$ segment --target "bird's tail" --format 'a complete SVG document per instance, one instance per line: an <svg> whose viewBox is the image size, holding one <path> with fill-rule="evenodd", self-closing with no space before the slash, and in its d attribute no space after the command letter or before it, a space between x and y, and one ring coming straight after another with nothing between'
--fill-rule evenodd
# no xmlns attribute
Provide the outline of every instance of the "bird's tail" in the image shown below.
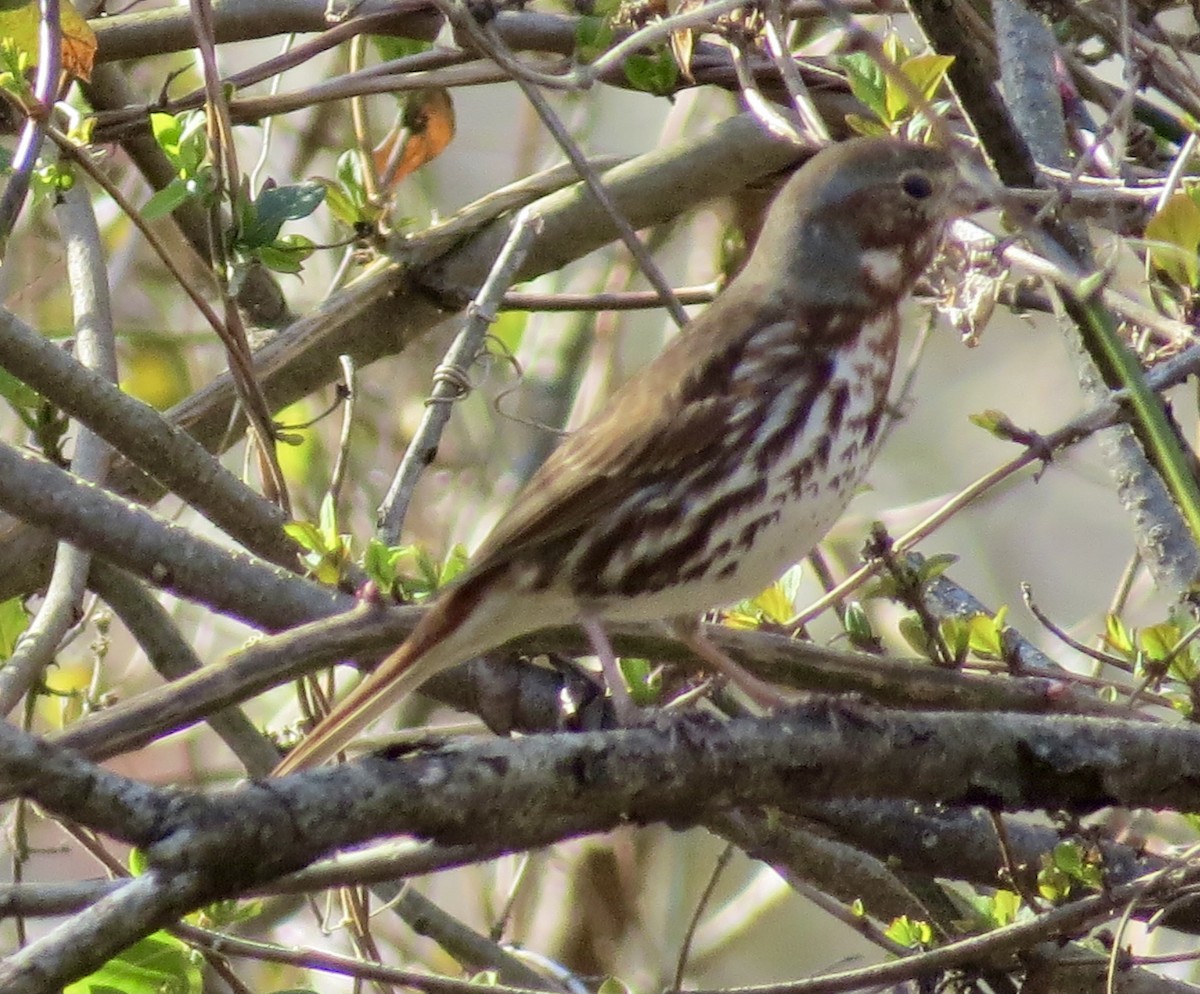
<svg viewBox="0 0 1200 994"><path fill-rule="evenodd" d="M477 584L468 583L447 591L436 601L405 642L385 658L376 669L330 712L276 767L272 775L279 776L320 765L342 751L359 732L435 674L488 650L518 633L505 633L503 638L484 637L470 621L480 593Z"/></svg>

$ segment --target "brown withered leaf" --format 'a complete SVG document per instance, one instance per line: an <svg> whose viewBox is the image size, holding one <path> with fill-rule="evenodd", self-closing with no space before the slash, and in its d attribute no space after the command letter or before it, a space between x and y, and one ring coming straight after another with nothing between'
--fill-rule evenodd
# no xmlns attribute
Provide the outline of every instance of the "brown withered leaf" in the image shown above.
<svg viewBox="0 0 1200 994"><path fill-rule="evenodd" d="M455 136L455 115L450 92L442 87L410 92L399 123L372 152L374 166L383 186L391 190L406 177L441 154Z"/></svg>

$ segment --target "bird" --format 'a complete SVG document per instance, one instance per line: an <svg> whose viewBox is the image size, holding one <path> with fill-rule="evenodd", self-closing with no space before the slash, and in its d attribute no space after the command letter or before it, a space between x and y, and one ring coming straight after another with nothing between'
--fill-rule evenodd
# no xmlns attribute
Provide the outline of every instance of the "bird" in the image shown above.
<svg viewBox="0 0 1200 994"><path fill-rule="evenodd" d="M687 323L656 358L627 381L594 418L564 440L526 484L455 583L441 590L412 633L284 758L277 776L317 765L340 753L355 735L431 676L540 628L576 622L588 633L617 704L628 703L604 629L605 622L662 621L700 656L768 707L780 698L718 650L695 623L704 612L754 596L809 553L842 513L873 461L886 420L888 396L901 328L900 305L933 257L949 221L981 207L980 185L961 171L951 151L889 137L860 137L819 150L788 179L770 206L749 260L706 309Z"/></svg>

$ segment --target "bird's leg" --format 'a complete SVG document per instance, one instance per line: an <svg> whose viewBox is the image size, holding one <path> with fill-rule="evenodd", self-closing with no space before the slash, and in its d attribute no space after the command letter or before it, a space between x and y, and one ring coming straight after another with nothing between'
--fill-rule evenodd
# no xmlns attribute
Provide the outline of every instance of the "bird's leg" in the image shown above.
<svg viewBox="0 0 1200 994"><path fill-rule="evenodd" d="M752 674L732 659L705 636L696 618L677 618L667 623L668 630L691 649L707 666L724 676L744 693L752 701L765 710L769 711L786 706L791 702L773 687Z"/></svg>
<svg viewBox="0 0 1200 994"><path fill-rule="evenodd" d="M638 710L630 695L613 649L605 631L597 619L591 616L582 615L579 622L581 627L587 635L600 663L604 678L612 697L614 710L620 725L633 725L638 723Z"/></svg>

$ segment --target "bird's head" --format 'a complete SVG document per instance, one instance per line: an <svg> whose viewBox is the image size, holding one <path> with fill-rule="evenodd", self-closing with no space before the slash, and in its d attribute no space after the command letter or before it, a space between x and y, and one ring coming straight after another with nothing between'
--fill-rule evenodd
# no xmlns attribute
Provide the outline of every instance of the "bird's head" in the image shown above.
<svg viewBox="0 0 1200 994"><path fill-rule="evenodd" d="M908 292L933 255L949 221L985 206L979 186L965 175L949 151L890 138L858 138L826 148L813 157L785 184L769 212L746 272L762 276L783 268L789 277L782 283L788 302L801 306L872 306Z"/></svg>

